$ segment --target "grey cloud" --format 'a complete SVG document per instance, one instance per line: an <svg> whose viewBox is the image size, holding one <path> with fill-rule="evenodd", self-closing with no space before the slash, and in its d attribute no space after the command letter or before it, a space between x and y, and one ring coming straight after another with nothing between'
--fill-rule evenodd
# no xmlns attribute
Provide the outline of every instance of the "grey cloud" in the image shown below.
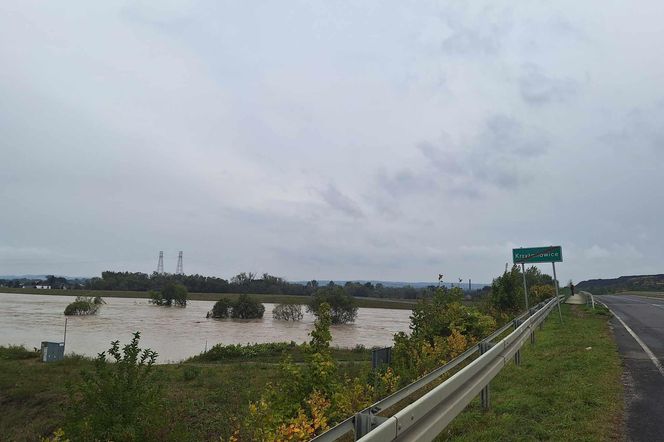
<svg viewBox="0 0 664 442"><path fill-rule="evenodd" d="M464 55L468 54L483 55L489 55L497 53L500 48L500 44L493 32L482 32L466 28L455 29L452 35L447 38L443 41L441 46L443 53L455 55Z"/></svg>
<svg viewBox="0 0 664 442"><path fill-rule="evenodd" d="M498 9L492 6L486 6L475 14L463 11L459 17L458 11L448 11L445 17L446 24L452 30L451 34L442 41L441 48L443 53L449 55L467 56L484 55L496 55L502 48L503 40L512 28L512 24L509 15L509 11Z"/></svg>
<svg viewBox="0 0 664 442"><path fill-rule="evenodd" d="M352 199L339 191L333 184L329 184L325 190L319 192L325 202L331 207L345 214L354 218L360 218L364 216L364 213L357 203Z"/></svg>
<svg viewBox="0 0 664 442"><path fill-rule="evenodd" d="M382 170L378 174L378 181L381 188L387 191L390 195L395 196L408 195L414 193L428 193L432 191L438 190L439 186L434 176L417 172L404 168L392 173L388 173Z"/></svg>
<svg viewBox="0 0 664 442"><path fill-rule="evenodd" d="M521 156L528 157L533 157L538 156L544 153L550 143L549 137L542 129L522 123L516 119L502 114L498 114L490 117L486 120L484 129L480 136L476 149L482 156L485 153L489 155L504 155L510 158Z"/></svg>
<svg viewBox="0 0 664 442"><path fill-rule="evenodd" d="M524 101L532 105L541 105L556 102L562 102L573 96L577 90L577 85L574 80L567 78L556 78L546 75L541 68L533 64L527 64L522 68L522 72L518 79L518 85L520 94Z"/></svg>
<svg viewBox="0 0 664 442"><path fill-rule="evenodd" d="M652 101L664 84L664 61L651 55L651 42L664 39L660 14L637 14L629 2L512 2L506 7L490 1L443 2L336 3L314 0L285 7L279 2L215 2L194 0L113 2L75 2L65 10L54 2L16 2L0 9L0 200L5 210L0 218L0 264L7 273L59 273L95 275L106 269L152 271L159 249L171 256L184 249L186 271L228 277L243 270L261 270L298 279L364 277L410 280L434 277L440 269L486 283L502 269L512 243L523 245L560 241L567 251L560 279L646 271L664 260L661 226L664 187L659 169L664 151L664 105ZM636 243L639 255L614 254L591 262L584 256L612 251L612 244ZM496 250L465 257L458 249L498 243ZM638 213L642 229L631 228ZM604 20L595 20L599 6Z"/></svg>
<svg viewBox="0 0 664 442"><path fill-rule="evenodd" d="M495 114L486 119L481 130L475 140L466 146L455 146L447 134L442 134L438 145L427 140L416 144L415 148L422 156L425 161L419 169L400 168L392 172L380 171L377 175L377 182L380 188L394 198L413 195L432 195L444 190L447 196L473 200L482 198L489 189L512 190L527 184L532 178L531 163L544 154L551 142L547 133L538 128L502 114Z"/></svg>
<svg viewBox="0 0 664 442"><path fill-rule="evenodd" d="M440 148L429 142L422 142L417 144L416 148L424 155L426 159L440 171L453 175L464 175L464 168L458 159L452 154L444 150L444 145Z"/></svg>
<svg viewBox="0 0 664 442"><path fill-rule="evenodd" d="M601 141L617 149L629 149L634 152L649 155L653 154L660 155L664 155L664 99L661 99L650 105L634 108L622 116L621 124L616 128L600 136Z"/></svg>

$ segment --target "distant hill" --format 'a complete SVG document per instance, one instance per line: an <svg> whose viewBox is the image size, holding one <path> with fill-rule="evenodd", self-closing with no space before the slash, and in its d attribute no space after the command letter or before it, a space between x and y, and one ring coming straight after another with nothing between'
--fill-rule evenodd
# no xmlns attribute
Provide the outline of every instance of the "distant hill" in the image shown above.
<svg viewBox="0 0 664 442"><path fill-rule="evenodd" d="M664 274L658 274L656 275L645 275L623 276L611 279L593 279L581 282L576 285L576 290L585 290L595 294L615 293L621 291L660 291L664 292Z"/></svg>
<svg viewBox="0 0 664 442"><path fill-rule="evenodd" d="M385 287L395 288L402 287L425 288L431 286L438 286L438 282L414 282L392 281L370 280L332 280L336 284L342 286L349 282L365 284L365 283L369 282L374 285L381 284ZM492 284L476 283L471 283L471 290L480 290L486 286L490 286ZM320 287L328 284L331 280L317 280ZM468 282L461 282L461 286L464 290L468 290ZM452 287L452 283L445 282L441 284L448 288ZM309 281L292 281L293 283L300 284L305 284ZM459 283L454 283L453 286L458 287Z"/></svg>

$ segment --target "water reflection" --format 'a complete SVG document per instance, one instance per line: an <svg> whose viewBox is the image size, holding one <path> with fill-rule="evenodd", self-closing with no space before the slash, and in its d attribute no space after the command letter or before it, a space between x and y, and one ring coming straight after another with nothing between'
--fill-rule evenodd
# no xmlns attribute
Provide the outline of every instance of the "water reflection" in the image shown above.
<svg viewBox="0 0 664 442"><path fill-rule="evenodd" d="M313 328L314 316L306 312L301 322L274 321L271 314L275 304L265 303L265 318L258 320L218 320L205 318L206 312L212 308L213 301L191 301L186 308L151 306L146 299L106 298L106 303L95 316L68 317L66 354L76 353L91 356L108 349L111 340L119 339L123 345L129 341L133 332L141 330L141 347L150 347L159 353L158 363L174 362L202 352L207 343L208 347L217 343L236 344L288 341L302 342L309 339L308 334ZM23 294L0 294L0 345L21 344L29 348L39 347L41 341L62 341L65 317L62 311L75 298L67 296L33 295ZM367 347L391 345L393 334L399 331L408 331L410 310L361 308L354 324L332 326L333 345L341 347L353 347L359 343Z"/></svg>

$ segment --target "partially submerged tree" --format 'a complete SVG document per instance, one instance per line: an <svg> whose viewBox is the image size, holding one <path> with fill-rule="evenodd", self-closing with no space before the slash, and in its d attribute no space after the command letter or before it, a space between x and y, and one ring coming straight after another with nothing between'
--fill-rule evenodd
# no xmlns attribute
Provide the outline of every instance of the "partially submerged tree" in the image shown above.
<svg viewBox="0 0 664 442"><path fill-rule="evenodd" d="M239 319L259 319L263 317L265 309L264 305L252 297L243 294L236 300L231 300L227 298L223 298L216 302L211 311L207 313L207 317L218 318L227 318L229 317Z"/></svg>
<svg viewBox="0 0 664 442"><path fill-rule="evenodd" d="M186 287L181 284L169 282L159 292L151 291L149 293L151 303L161 306L169 306L176 305L185 307L187 303L188 293Z"/></svg>
<svg viewBox="0 0 664 442"><path fill-rule="evenodd" d="M100 306L105 303L103 299L99 296L92 298L94 297L77 296L75 301L69 304L64 310L64 314L68 316L73 315L91 315L96 314Z"/></svg>
<svg viewBox="0 0 664 442"><path fill-rule="evenodd" d="M264 305L252 297L243 294L235 301L232 308L231 317L239 319L257 319L263 317L265 309Z"/></svg>
<svg viewBox="0 0 664 442"><path fill-rule="evenodd" d="M218 318L228 318L232 309L232 301L227 298L223 298L215 303L211 312L208 312L207 317Z"/></svg>
<svg viewBox="0 0 664 442"><path fill-rule="evenodd" d="M356 299L346 293L342 287L334 285L329 285L326 287L320 288L312 297L308 305L307 310L319 316L321 304L327 303L330 307L330 313L332 324L341 324L354 322L357 315L358 309Z"/></svg>
<svg viewBox="0 0 664 442"><path fill-rule="evenodd" d="M274 319L288 321L299 321L303 318L302 307L300 304L279 304L274 308L272 313Z"/></svg>

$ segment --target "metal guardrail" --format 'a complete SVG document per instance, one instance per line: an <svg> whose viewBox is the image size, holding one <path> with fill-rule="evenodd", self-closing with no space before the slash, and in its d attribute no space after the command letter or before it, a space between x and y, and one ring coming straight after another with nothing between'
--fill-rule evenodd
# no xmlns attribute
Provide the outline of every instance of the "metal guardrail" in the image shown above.
<svg viewBox="0 0 664 442"><path fill-rule="evenodd" d="M515 362L520 363L520 349L528 338L534 343L534 328L540 325L559 301L555 297L539 304L492 333L480 342L449 362L398 391L363 410L312 440L318 442L329 442L334 441L352 431L363 441L420 441L433 440L465 407L474 398L481 393L483 405L488 406L489 400L488 384L514 355ZM389 418L378 416L379 413L397 404L425 386L430 384L478 352L479 356L462 369L445 381ZM490 342L508 331L513 326L515 330L494 345Z"/></svg>

